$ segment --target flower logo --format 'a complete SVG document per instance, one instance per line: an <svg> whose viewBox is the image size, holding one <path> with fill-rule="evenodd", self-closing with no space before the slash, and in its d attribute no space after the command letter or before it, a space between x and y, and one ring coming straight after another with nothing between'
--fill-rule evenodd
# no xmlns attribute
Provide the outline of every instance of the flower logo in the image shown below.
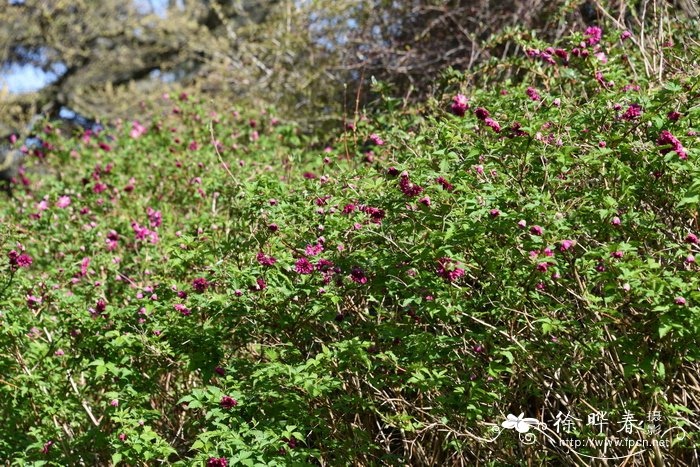
<svg viewBox="0 0 700 467"><path fill-rule="evenodd" d="M508 414L506 421L502 422L501 427L508 429L516 429L520 433L527 433L529 430L531 425L539 425L539 420L532 418L524 418L524 413L522 413L518 416Z"/></svg>

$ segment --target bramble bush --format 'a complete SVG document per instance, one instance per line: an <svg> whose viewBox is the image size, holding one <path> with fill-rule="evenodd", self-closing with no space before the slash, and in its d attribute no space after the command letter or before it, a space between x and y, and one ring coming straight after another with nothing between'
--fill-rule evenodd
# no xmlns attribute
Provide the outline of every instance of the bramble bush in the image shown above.
<svg viewBox="0 0 700 467"><path fill-rule="evenodd" d="M638 415L659 411L667 426L681 426L688 435L662 434L674 444L632 456L636 462L692 462L700 444L697 415L700 411L698 236L700 86L695 49L666 43L666 61L680 70L659 84L645 77L634 34L591 28L554 45L522 37L522 56L484 65L481 89L458 87L466 78L455 70L445 74L445 95L420 108L405 108L380 82L374 86L384 108L356 118L335 135L310 136L272 114L240 110L218 115L194 96L169 97L172 111L140 122L117 123L103 131L66 135L48 123L2 213L2 277L0 353L0 458L13 465L347 465L415 465L563 463L587 465L586 456L628 456L629 447L571 449L549 444L524 445L509 432L494 438L492 428L513 412L548 420L560 412L579 413L572 436L583 438L600 435L580 414L596 410L618 420L628 411ZM518 82L497 79L506 65Z"/></svg>

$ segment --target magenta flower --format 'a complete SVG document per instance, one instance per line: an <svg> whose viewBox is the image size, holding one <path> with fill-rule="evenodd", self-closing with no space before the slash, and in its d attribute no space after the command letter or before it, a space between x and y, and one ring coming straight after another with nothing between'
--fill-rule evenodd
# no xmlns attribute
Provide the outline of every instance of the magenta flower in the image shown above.
<svg viewBox="0 0 700 467"><path fill-rule="evenodd" d="M8 252L9 262L11 269L15 270L22 267L29 267L32 263L32 258L26 254L23 253L21 254L14 250Z"/></svg>
<svg viewBox="0 0 700 467"><path fill-rule="evenodd" d="M431 205L431 201L429 196L424 196L418 200L418 202L428 207L432 206Z"/></svg>
<svg viewBox="0 0 700 467"><path fill-rule="evenodd" d="M265 255L261 252L259 252L256 257L259 264L266 266L270 266L274 265L277 261L274 257Z"/></svg>
<svg viewBox="0 0 700 467"><path fill-rule="evenodd" d="M420 186L411 182L409 178L408 173L404 171L401 175L399 183L400 190L407 196L412 197L418 196L424 189Z"/></svg>
<svg viewBox="0 0 700 467"><path fill-rule="evenodd" d="M141 136L146 132L146 128L143 126L137 121L133 121L132 124L132 128L130 132L130 137L133 139L137 139Z"/></svg>
<svg viewBox="0 0 700 467"><path fill-rule="evenodd" d="M450 258L446 257L442 257L437 260L438 264L437 271L437 275L441 277L445 280L449 282L453 282L463 276L465 272L464 269L460 268L461 263Z"/></svg>
<svg viewBox="0 0 700 467"><path fill-rule="evenodd" d="M642 108L640 105L635 103L629 106L627 110L622 114L621 119L629 121L639 118L641 116Z"/></svg>
<svg viewBox="0 0 700 467"><path fill-rule="evenodd" d="M617 226L619 226L621 223L621 219L619 217L615 216L611 221L611 224Z"/></svg>
<svg viewBox="0 0 700 467"><path fill-rule="evenodd" d="M162 222L162 215L160 211L156 211L150 207L147 208L147 213L151 227L156 228L160 226Z"/></svg>
<svg viewBox="0 0 700 467"><path fill-rule="evenodd" d="M64 208L70 205L71 201L70 197L66 196L61 196L56 203L57 208Z"/></svg>
<svg viewBox="0 0 700 467"><path fill-rule="evenodd" d="M678 305L685 305L686 303L686 299L680 296L679 296L675 298L675 303Z"/></svg>
<svg viewBox="0 0 700 467"><path fill-rule="evenodd" d="M530 228L530 233L534 235L541 236L543 233L543 229L542 227L538 225L535 225Z"/></svg>
<svg viewBox="0 0 700 467"><path fill-rule="evenodd" d="M223 396L220 401L220 403L221 407L225 409L229 409L229 410L238 405L238 402L233 398L229 396Z"/></svg>
<svg viewBox="0 0 700 467"><path fill-rule="evenodd" d="M554 52L555 55L560 58L565 62L568 60L569 56L567 51L563 49L555 49Z"/></svg>
<svg viewBox="0 0 700 467"><path fill-rule="evenodd" d="M452 98L453 102L451 105L451 109L454 114L461 117L465 115L466 111L469 107L468 102L468 98L462 94L458 94Z"/></svg>
<svg viewBox="0 0 700 467"><path fill-rule="evenodd" d="M157 234L156 234L145 227L139 226L141 225L134 221L131 225L134 231L136 240L143 240L149 238L151 239L152 243L157 243ZM153 234L155 234L155 242L154 238Z"/></svg>
<svg viewBox="0 0 700 467"><path fill-rule="evenodd" d="M267 285L263 278L258 278L256 281L255 285L251 287L251 290L256 291L261 291L267 289Z"/></svg>
<svg viewBox="0 0 700 467"><path fill-rule="evenodd" d="M384 145L385 143L378 134L374 133L372 134L371 134L369 138L375 145L380 146Z"/></svg>
<svg viewBox="0 0 700 467"><path fill-rule="evenodd" d="M361 206L361 211L370 216L370 222L377 224L381 224L381 223L385 216L385 211L381 209L375 207L365 206Z"/></svg>
<svg viewBox="0 0 700 467"><path fill-rule="evenodd" d="M667 118L671 121L676 122L681 116L682 115L678 112L676 111L672 111L667 114Z"/></svg>
<svg viewBox="0 0 700 467"><path fill-rule="evenodd" d="M211 457L213 458L209 458L207 462L206 467L227 467L228 463L226 458L217 458Z"/></svg>
<svg viewBox="0 0 700 467"><path fill-rule="evenodd" d="M493 218L499 217L498 216L502 213L497 209L493 209L489 211L490 216Z"/></svg>
<svg viewBox="0 0 700 467"><path fill-rule="evenodd" d="M26 300L27 306L31 309L36 309L42 303L42 299L43 298L32 295L28 295L26 296Z"/></svg>
<svg viewBox="0 0 700 467"><path fill-rule="evenodd" d="M477 118L481 120L484 120L490 116L490 113L485 109L481 107L477 107L479 108L475 109L474 113Z"/></svg>
<svg viewBox="0 0 700 467"><path fill-rule="evenodd" d="M540 262L542 263L538 263L536 267L537 271L544 273L546 273L549 265L549 263L545 262Z"/></svg>
<svg viewBox="0 0 700 467"><path fill-rule="evenodd" d="M112 230L107 234L106 239L107 247L108 251L113 251L118 246L118 242L119 236L117 232L113 230Z"/></svg>
<svg viewBox="0 0 700 467"><path fill-rule="evenodd" d="M624 252L622 251L615 251L610 253L611 258L621 259L624 255Z"/></svg>
<svg viewBox="0 0 700 467"><path fill-rule="evenodd" d="M630 31L623 31L620 36L621 41L623 41L631 37L631 35L632 35Z"/></svg>
<svg viewBox="0 0 700 467"><path fill-rule="evenodd" d="M192 285L196 292L201 293L205 292L207 289L211 284L204 278L199 277L201 278L197 278L192 281Z"/></svg>
<svg viewBox="0 0 700 467"><path fill-rule="evenodd" d="M500 124L496 121L490 118L485 118L484 122L488 127L492 128L494 132L499 133L500 133L501 129L501 128Z"/></svg>
<svg viewBox="0 0 700 467"><path fill-rule="evenodd" d="M564 252L570 249L574 244L575 243L571 240L564 240L561 242L560 251Z"/></svg>
<svg viewBox="0 0 700 467"><path fill-rule="evenodd" d="M366 284L368 280L362 268L356 266L352 268L350 276L351 280L357 283L362 284Z"/></svg>
<svg viewBox="0 0 700 467"><path fill-rule="evenodd" d="M278 224L272 223L268 225L268 230L272 231L270 232L275 232L279 230Z"/></svg>
<svg viewBox="0 0 700 467"><path fill-rule="evenodd" d="M314 245L308 244L305 249L305 254L308 256L316 256L320 254L324 249L323 245L320 243L318 243Z"/></svg>
<svg viewBox="0 0 700 467"><path fill-rule="evenodd" d="M438 177L436 180L437 183L441 185L443 189L449 192L453 191L454 187L451 183L450 183L443 177Z"/></svg>
<svg viewBox="0 0 700 467"><path fill-rule="evenodd" d="M309 274L313 273L314 269L313 265L305 258L301 258L295 262L295 271L300 274Z"/></svg>
<svg viewBox="0 0 700 467"><path fill-rule="evenodd" d="M535 89L531 87L528 87L526 91L527 96L532 100L535 101L540 101L541 97Z"/></svg>
<svg viewBox="0 0 700 467"><path fill-rule="evenodd" d="M592 46L597 44L601 41L602 35L602 29L596 26L592 26L585 30L585 35L587 36L586 41L588 45Z"/></svg>
<svg viewBox="0 0 700 467"><path fill-rule="evenodd" d="M675 151L681 159L687 159L687 154L680 141L667 130L663 130L660 135L656 142L658 146L671 146L671 148L665 148L660 150L660 153L664 155L671 151Z"/></svg>
<svg viewBox="0 0 700 467"><path fill-rule="evenodd" d="M175 310L183 314L181 315L187 316L191 314L191 310L186 307L185 305L181 304L174 304L173 306Z"/></svg>
<svg viewBox="0 0 700 467"><path fill-rule="evenodd" d="M43 446L41 451L42 453L43 454L48 454L51 447L54 443L52 440L48 440Z"/></svg>
<svg viewBox="0 0 700 467"><path fill-rule="evenodd" d="M695 234L691 233L690 233L686 236L685 241L686 243L693 244L697 244L698 242L698 238Z"/></svg>

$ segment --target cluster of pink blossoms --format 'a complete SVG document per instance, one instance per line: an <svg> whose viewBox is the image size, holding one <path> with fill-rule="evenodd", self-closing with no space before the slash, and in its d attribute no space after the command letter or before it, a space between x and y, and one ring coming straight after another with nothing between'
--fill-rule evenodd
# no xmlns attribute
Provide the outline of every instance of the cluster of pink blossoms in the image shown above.
<svg viewBox="0 0 700 467"><path fill-rule="evenodd" d="M687 153L685 149L679 140L667 130L663 130L660 135L656 142L658 146L671 146L671 148L665 148L660 150L661 154L665 155L671 151L675 151L678 155L680 159L687 159Z"/></svg>
<svg viewBox="0 0 700 467"><path fill-rule="evenodd" d="M453 102L451 105L451 109L454 114L458 116L463 117L468 109L469 109L468 98L462 94L458 94L452 98Z"/></svg>
<svg viewBox="0 0 700 467"><path fill-rule="evenodd" d="M411 182L407 171L402 172L400 177L399 184L400 189L406 196L413 197L417 196L423 192L424 188L418 185Z"/></svg>
<svg viewBox="0 0 700 467"><path fill-rule="evenodd" d="M457 261L447 257L442 257L437 260L438 265L437 270L437 275L443 278L448 282L453 282L463 276L465 272L463 268L459 267L461 263Z"/></svg>

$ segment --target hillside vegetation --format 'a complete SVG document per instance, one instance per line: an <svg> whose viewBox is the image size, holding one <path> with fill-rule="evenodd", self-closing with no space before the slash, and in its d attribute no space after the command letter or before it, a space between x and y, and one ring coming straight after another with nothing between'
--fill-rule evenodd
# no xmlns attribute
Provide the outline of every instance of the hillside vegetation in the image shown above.
<svg viewBox="0 0 700 467"><path fill-rule="evenodd" d="M585 29L552 45L518 34L522 55L488 62L466 75L450 69L439 80L445 92L424 105L406 105L381 83L375 83L376 110L350 113L344 129L310 136L273 111L259 113L232 103L224 113L196 95L163 96L160 103L145 103L137 119L71 135L46 122L40 147L31 149L12 193L0 206L2 262L0 313L0 458L12 465L590 465L595 457L627 459L628 465L698 464L700 400L700 279L698 275L700 179L700 85L697 42L664 43L652 51L635 32L610 27ZM560 440L616 438L667 440L653 448L568 446ZM508 413L547 422L528 438L501 426ZM576 418L566 434L551 423L559 413ZM620 431L627 414L635 416L633 431Z"/></svg>

